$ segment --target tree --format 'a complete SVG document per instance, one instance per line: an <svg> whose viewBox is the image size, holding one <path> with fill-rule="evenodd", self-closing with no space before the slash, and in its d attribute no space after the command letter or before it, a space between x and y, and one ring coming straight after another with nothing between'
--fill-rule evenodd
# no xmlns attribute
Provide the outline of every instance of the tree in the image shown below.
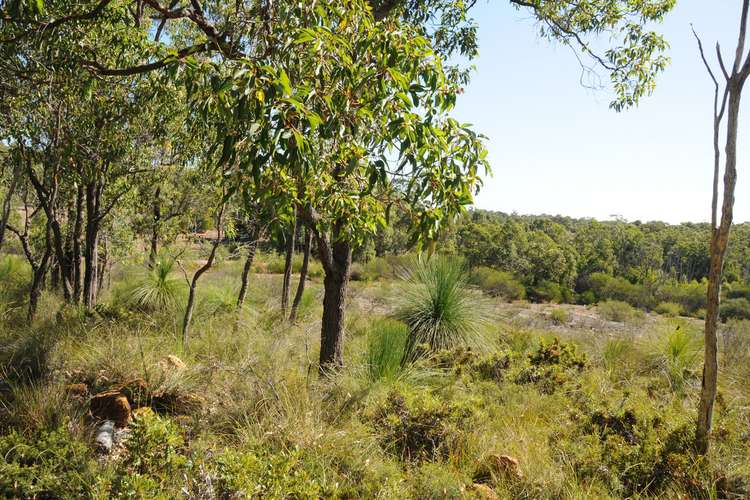
<svg viewBox="0 0 750 500"><path fill-rule="evenodd" d="M712 426L713 406L716 398L718 379L718 351L717 330L723 269L733 217L734 197L737 178L737 144L740 102L744 85L750 73L750 54L745 54L745 47L750 0L743 0L738 38L733 64L729 67L725 65L720 46L716 44L716 54L720 70L718 78L707 59L700 39L696 33L701 58L714 84L713 121L714 170L712 195L711 220L710 262L704 335L705 351L703 374L696 429L696 443L698 451L703 454L708 453ZM721 127L725 126L725 135L723 188L720 220L718 212L720 164L721 160L720 139ZM718 83L723 77L722 86Z"/></svg>

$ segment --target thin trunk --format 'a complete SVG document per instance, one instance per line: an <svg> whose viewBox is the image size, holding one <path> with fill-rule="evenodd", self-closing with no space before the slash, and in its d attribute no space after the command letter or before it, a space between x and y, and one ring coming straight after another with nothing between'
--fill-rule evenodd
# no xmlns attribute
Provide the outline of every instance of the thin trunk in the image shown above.
<svg viewBox="0 0 750 500"><path fill-rule="evenodd" d="M708 276L708 283L704 338L704 361L702 382L696 427L696 447L699 454L706 454L709 450L712 426L713 406L717 395L718 375L718 348L717 335L723 267L727 250L733 217L733 211L737 178L737 144L740 102L744 84L750 74L750 56L744 55L750 0L743 0L739 34L734 60L730 71L725 67L718 43L716 49L722 74L726 81L721 106L719 106L719 84L705 56L701 42L696 33L701 57L705 66L715 85L714 102L714 168L711 225L710 264ZM724 176L720 219L717 226L718 212L718 179L720 159L719 139L721 125L725 110L727 115Z"/></svg>
<svg viewBox="0 0 750 500"><path fill-rule="evenodd" d="M256 235L248 245L246 260L244 266L241 277L241 285L237 301L237 311L241 310L245 301L248 288L249 277L257 247L257 237Z"/></svg>
<svg viewBox="0 0 750 500"><path fill-rule="evenodd" d="M103 255L98 267L97 274L97 290L100 291L103 289L104 278L108 266L109 260L109 249L108 240L105 234L103 241Z"/></svg>
<svg viewBox="0 0 750 500"><path fill-rule="evenodd" d="M190 284L188 300L183 321L182 337L184 350L188 349L189 336L195 301L195 294L198 282L201 276L211 268L215 260L217 249L221 242L221 223L224 211L225 205L222 204L217 217L217 236L212 245L211 251L207 262L196 271Z"/></svg>
<svg viewBox="0 0 750 500"><path fill-rule="evenodd" d="M289 303L294 252L297 228L297 220L296 215L293 219L289 238L287 242L282 288L282 298L281 303L282 315L286 316Z"/></svg>
<svg viewBox="0 0 750 500"><path fill-rule="evenodd" d="M718 377L718 351L717 330L719 319L720 298L723 269L733 217L734 195L737 177L736 164L738 122L742 85L730 83L727 111L727 132L725 152L725 166L723 199L719 226L712 231L710 264L704 337L704 362L702 384L698 412L698 418L696 432L696 443L698 451L704 454L708 452L712 423L713 406L716 398Z"/></svg>
<svg viewBox="0 0 750 500"><path fill-rule="evenodd" d="M83 234L83 223L84 201L85 195L83 185L79 183L77 187L76 202L72 240L72 252L71 263L73 287L73 299L75 303L80 303L82 298L82 287L81 260L82 256L81 241Z"/></svg>
<svg viewBox="0 0 750 500"><path fill-rule="evenodd" d="M12 199L18 183L19 174L15 171L7 193L2 205L2 211L0 215L0 249L2 249L5 237L7 224L11 213L12 205Z"/></svg>
<svg viewBox="0 0 750 500"><path fill-rule="evenodd" d="M311 248L312 233L308 227L305 231L304 252L302 266L300 272L300 276L298 285L291 309L289 320L291 322L295 322L297 318L297 315L300 303L303 296L308 272Z"/></svg>
<svg viewBox="0 0 750 500"><path fill-rule="evenodd" d="M85 236L85 264L83 286L84 304L87 309L92 309L96 304L97 293L96 288L97 283L98 251L99 213L99 199L100 191L94 183L89 183L86 187L86 212L87 218Z"/></svg>
<svg viewBox="0 0 750 500"><path fill-rule="evenodd" d="M150 244L149 259L148 263L149 268L153 268L156 262L158 251L159 229L161 222L161 201L160 196L162 187L158 186L155 191L154 196L154 201L152 209L152 214L153 218L152 223L152 231Z"/></svg>

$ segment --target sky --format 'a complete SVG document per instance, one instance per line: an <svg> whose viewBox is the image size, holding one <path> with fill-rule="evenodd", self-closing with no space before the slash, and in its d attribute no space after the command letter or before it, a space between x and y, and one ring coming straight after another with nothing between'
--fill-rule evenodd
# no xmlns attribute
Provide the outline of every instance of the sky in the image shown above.
<svg viewBox="0 0 750 500"><path fill-rule="evenodd" d="M593 90L580 85L581 68L570 49L538 37L538 28L527 12L515 10L506 0L479 0L473 14L479 26L480 55L471 81L458 101L454 115L488 137L486 144L493 173L487 178L475 204L477 208L524 214L542 214L609 219L616 215L631 221L704 222L710 219L710 199L713 164L712 127L713 86L702 64L690 26L694 27L709 48L720 41L726 60L731 58L736 44L740 7L740 0L678 0L675 8L657 28L670 44L671 65L658 78L656 91L636 108L619 113L609 109L610 95L607 90ZM750 148L741 146L749 139L742 119L750 120L750 90L740 113L738 173L734 222L750 222Z"/></svg>

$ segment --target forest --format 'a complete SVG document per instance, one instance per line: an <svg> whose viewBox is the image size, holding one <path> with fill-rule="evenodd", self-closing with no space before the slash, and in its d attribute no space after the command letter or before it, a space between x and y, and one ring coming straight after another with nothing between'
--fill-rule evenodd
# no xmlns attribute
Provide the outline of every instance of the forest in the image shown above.
<svg viewBox="0 0 750 500"><path fill-rule="evenodd" d="M744 46L750 0L741 0L736 58L731 62L718 47L715 65L696 32L697 50L714 85L713 200L711 222L679 224L507 213L476 208L474 199L492 173L502 179L503 165L489 165L487 136L454 118L455 106L471 79L480 44L474 0L0 0L0 399L0 498L417 498L745 498L750 495L750 223L733 222L740 96L750 65ZM606 75L612 113L631 112L652 93L670 60L658 25L676 5L676 0L509 0L499 2L529 18L541 39L572 49L584 69Z"/></svg>

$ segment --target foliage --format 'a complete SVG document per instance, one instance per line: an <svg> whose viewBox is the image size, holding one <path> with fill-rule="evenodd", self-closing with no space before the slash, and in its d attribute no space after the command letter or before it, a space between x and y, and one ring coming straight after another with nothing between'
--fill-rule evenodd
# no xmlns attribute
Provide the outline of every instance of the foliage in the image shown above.
<svg viewBox="0 0 750 500"><path fill-rule="evenodd" d="M500 271L487 267L478 267L471 270L470 283L477 286L486 293L492 296L498 296L503 298L508 301L518 300L524 298L525 294L525 289L521 283L517 280L508 272Z"/></svg>
<svg viewBox="0 0 750 500"><path fill-rule="evenodd" d="M663 315L673 317L680 316L682 312L682 305L672 302L660 302L653 311Z"/></svg>
<svg viewBox="0 0 750 500"><path fill-rule="evenodd" d="M78 498L90 496L96 481L96 475L93 459L87 445L75 437L63 425L58 428L39 430L30 435L24 435L14 430L0 437L0 495L6 498Z"/></svg>
<svg viewBox="0 0 750 500"><path fill-rule="evenodd" d="M396 378L401 370L409 331L406 324L394 320L385 320L375 323L369 333L367 356L368 375L373 382L382 379L391 380Z"/></svg>
<svg viewBox="0 0 750 500"><path fill-rule="evenodd" d="M562 307L558 307L553 309L550 314L550 318L554 324L562 325L566 324L569 320L569 315L566 309Z"/></svg>
<svg viewBox="0 0 750 500"><path fill-rule="evenodd" d="M614 300L608 300L599 304L597 308L598 313L604 318L610 321L619 322L630 322L639 320L643 318L644 314L629 304L625 302Z"/></svg>
<svg viewBox="0 0 750 500"><path fill-rule="evenodd" d="M414 462L431 461L448 458L452 454L457 453L464 444L464 436L466 427L474 413L469 406L447 404L427 394L416 396L393 391L381 405L373 411L372 420L384 447L405 462Z"/></svg>
<svg viewBox="0 0 750 500"><path fill-rule="evenodd" d="M434 256L429 259L419 259L407 275L404 302L397 316L410 328L405 354L406 359L413 360L423 355L425 350L434 351L472 342L477 340L483 321L481 302L467 288L468 275L463 263L458 260L440 256Z"/></svg>
<svg viewBox="0 0 750 500"><path fill-rule="evenodd" d="M745 320L750 319L750 302L748 299L740 297L741 298L735 298L723 300L720 305L719 314L722 321L726 321L729 319L736 319Z"/></svg>

